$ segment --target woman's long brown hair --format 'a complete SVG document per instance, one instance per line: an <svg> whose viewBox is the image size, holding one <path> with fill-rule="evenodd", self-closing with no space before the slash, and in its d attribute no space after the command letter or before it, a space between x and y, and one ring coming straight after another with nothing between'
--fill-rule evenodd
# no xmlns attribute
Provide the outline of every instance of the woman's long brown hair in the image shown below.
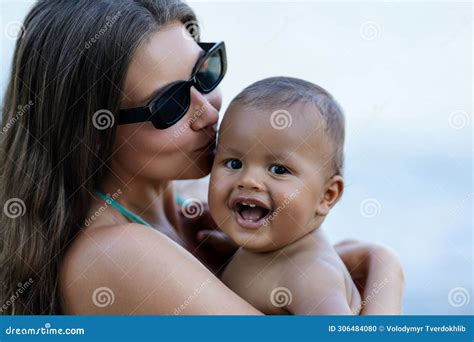
<svg viewBox="0 0 474 342"><path fill-rule="evenodd" d="M178 0L78 0L70 1L48 0L37 2L26 17L22 33L16 44L10 78L3 104L0 138L0 204L3 210L0 220L0 314L61 314L61 302L58 290L58 270L65 251L84 225L94 189L98 187L110 166L111 149L115 133L115 126L103 130L97 120L98 111L114 113L107 119L117 123L116 116L123 95L121 91L132 54L150 35L164 25L176 20L195 26L195 15L187 5Z"/></svg>

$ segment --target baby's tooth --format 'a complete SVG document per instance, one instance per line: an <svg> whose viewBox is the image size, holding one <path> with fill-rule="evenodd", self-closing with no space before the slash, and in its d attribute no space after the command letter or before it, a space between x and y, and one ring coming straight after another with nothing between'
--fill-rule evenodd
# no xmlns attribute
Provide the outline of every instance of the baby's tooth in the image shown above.
<svg viewBox="0 0 474 342"><path fill-rule="evenodd" d="M254 204L249 204L249 206L253 208L254 207L256 207L256 205Z"/></svg>

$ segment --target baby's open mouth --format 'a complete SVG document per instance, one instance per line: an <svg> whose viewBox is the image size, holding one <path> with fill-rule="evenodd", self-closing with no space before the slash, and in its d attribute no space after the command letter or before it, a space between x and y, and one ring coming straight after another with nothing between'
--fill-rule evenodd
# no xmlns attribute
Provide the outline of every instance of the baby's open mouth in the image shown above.
<svg viewBox="0 0 474 342"><path fill-rule="evenodd" d="M260 227L265 224L269 215L271 211L270 208L263 203L257 200L253 199L239 199L234 202L233 209L235 218L238 224L245 228L250 228L255 229Z"/></svg>

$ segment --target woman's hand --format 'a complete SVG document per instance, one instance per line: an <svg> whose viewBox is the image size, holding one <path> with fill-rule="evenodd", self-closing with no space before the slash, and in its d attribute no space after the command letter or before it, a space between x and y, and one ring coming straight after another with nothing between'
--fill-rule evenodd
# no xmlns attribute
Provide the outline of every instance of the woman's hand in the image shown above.
<svg viewBox="0 0 474 342"><path fill-rule="evenodd" d="M381 245L353 240L346 240L335 245L335 249L345 264L361 294L362 305L361 315L395 315L401 313L402 300L404 287L405 283L403 271L398 257L391 249Z"/></svg>
<svg viewBox="0 0 474 342"><path fill-rule="evenodd" d="M178 213L181 235L185 241L187 249L215 274L220 275L228 262L239 247L222 231L218 227L210 214L207 203L204 203L201 215L194 217L189 217L192 215L186 215L182 210L178 210Z"/></svg>

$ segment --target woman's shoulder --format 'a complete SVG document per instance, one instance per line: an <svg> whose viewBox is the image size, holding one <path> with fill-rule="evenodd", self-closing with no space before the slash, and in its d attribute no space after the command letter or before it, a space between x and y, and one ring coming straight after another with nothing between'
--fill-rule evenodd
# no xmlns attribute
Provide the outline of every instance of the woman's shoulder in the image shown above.
<svg viewBox="0 0 474 342"><path fill-rule="evenodd" d="M99 226L89 230L85 229L74 241L65 255L60 271L59 283L63 310L65 314L165 315L178 314L201 315L206 314L259 314L259 312L228 288L184 248L160 232L138 224L131 223L106 226Z"/></svg>
<svg viewBox="0 0 474 342"><path fill-rule="evenodd" d="M136 305L145 298L144 293L151 290L150 281L159 282L164 280L168 276L173 265L169 261L188 263L192 261L192 256L180 246L160 232L139 224L130 223L95 227L83 229L69 247L63 259L60 269L60 291L64 302L63 306L65 313L97 313L118 314L133 313L133 308L124 313L123 309ZM101 300L107 304L111 301L110 305L102 306Z"/></svg>
<svg viewBox="0 0 474 342"><path fill-rule="evenodd" d="M86 261L90 262L92 260L84 260L93 258L102 261L103 256L116 257L120 258L125 252L138 252L148 247L162 245L173 245L173 247L180 247L157 230L151 228L137 223L120 223L118 224L112 224L83 228L69 247L65 257L65 261L80 263ZM85 259L85 255L90 256Z"/></svg>

